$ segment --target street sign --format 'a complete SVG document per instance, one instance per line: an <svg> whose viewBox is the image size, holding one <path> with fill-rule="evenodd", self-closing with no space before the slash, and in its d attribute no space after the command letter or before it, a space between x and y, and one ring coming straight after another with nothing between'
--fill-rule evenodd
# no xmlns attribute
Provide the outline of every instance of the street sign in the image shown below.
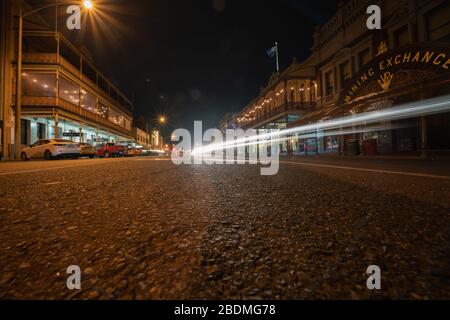
<svg viewBox="0 0 450 320"><path fill-rule="evenodd" d="M79 137L80 135L80 133L76 132L64 132L63 135L63 137Z"/></svg>

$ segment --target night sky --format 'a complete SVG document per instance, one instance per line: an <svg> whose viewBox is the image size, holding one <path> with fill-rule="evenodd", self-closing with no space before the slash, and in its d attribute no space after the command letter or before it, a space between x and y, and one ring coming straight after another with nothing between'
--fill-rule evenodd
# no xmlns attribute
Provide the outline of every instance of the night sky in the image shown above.
<svg viewBox="0 0 450 320"><path fill-rule="evenodd" d="M91 53L96 64L129 98L133 97L135 105L134 115L138 122L148 119L154 127L158 114L166 114L170 119L165 134L176 128L191 128L194 120L204 120L204 128L217 127L218 120L227 112L238 111L258 95L261 86L266 85L268 79L275 70L275 60L267 57L266 52L278 40L280 53L280 69L286 68L291 62L293 57L303 60L310 54L314 26L324 22L336 11L337 1L313 0L101 0L93 1L98 12L92 18L84 18L85 25L74 37L73 32L69 37L81 45L85 45Z"/></svg>

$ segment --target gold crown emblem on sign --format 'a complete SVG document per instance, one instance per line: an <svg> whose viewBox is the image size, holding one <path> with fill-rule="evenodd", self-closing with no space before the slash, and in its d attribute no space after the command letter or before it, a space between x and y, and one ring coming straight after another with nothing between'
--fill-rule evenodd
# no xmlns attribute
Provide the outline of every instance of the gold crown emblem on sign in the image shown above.
<svg viewBox="0 0 450 320"><path fill-rule="evenodd" d="M389 88L394 75L389 72L386 72L382 75L380 75L380 80L379 78L378 82L383 89L384 90L390 89Z"/></svg>
<svg viewBox="0 0 450 320"><path fill-rule="evenodd" d="M389 47L386 42L387 41L384 41L380 42L380 43L377 48L378 49L377 56L382 54L388 51Z"/></svg>

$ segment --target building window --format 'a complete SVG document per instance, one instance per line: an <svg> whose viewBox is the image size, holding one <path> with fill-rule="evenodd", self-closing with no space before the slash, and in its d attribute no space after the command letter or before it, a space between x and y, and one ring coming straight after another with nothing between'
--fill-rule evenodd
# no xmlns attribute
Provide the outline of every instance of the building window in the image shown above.
<svg viewBox="0 0 450 320"><path fill-rule="evenodd" d="M366 48L358 54L358 70L362 69L363 66L367 64L370 60L370 52L369 48Z"/></svg>
<svg viewBox="0 0 450 320"><path fill-rule="evenodd" d="M24 145L28 145L28 139L29 133L30 121L25 119L21 119L21 144Z"/></svg>
<svg viewBox="0 0 450 320"><path fill-rule="evenodd" d="M45 139L46 137L46 125L38 122L37 125L37 137L40 141L40 139Z"/></svg>
<svg viewBox="0 0 450 320"><path fill-rule="evenodd" d="M450 42L450 22L448 18L450 15L450 5L448 1L444 1L442 4L429 11L425 16L426 33L428 41L437 41Z"/></svg>
<svg viewBox="0 0 450 320"><path fill-rule="evenodd" d="M106 119L108 116L108 108L100 102L98 105L96 113L102 118Z"/></svg>
<svg viewBox="0 0 450 320"><path fill-rule="evenodd" d="M95 113L96 107L96 97L92 94L87 91L82 89L81 94L81 107L91 112Z"/></svg>
<svg viewBox="0 0 450 320"><path fill-rule="evenodd" d="M22 93L24 96L39 97L56 97L56 74L36 73L31 73L23 72L22 75Z"/></svg>
<svg viewBox="0 0 450 320"><path fill-rule="evenodd" d="M351 78L350 65L349 61L347 61L345 62L340 64L339 68L340 80L340 84L341 88L344 88L349 82Z"/></svg>
<svg viewBox="0 0 450 320"><path fill-rule="evenodd" d="M334 86L333 75L332 71L328 71L330 72L325 73L325 95L327 96L333 94L334 90Z"/></svg>
<svg viewBox="0 0 450 320"><path fill-rule="evenodd" d="M63 129L62 127L58 127L58 137L55 137L55 127L53 124L51 127L51 132L50 137L57 138L63 138Z"/></svg>
<svg viewBox="0 0 450 320"><path fill-rule="evenodd" d="M131 122L125 118L122 114L118 112L113 109L109 109L108 117L109 121L110 121L122 127L128 129L126 130L131 130Z"/></svg>
<svg viewBox="0 0 450 320"><path fill-rule="evenodd" d="M408 27L406 25L394 32L394 46L396 47L400 47L405 45L409 43Z"/></svg>
<svg viewBox="0 0 450 320"><path fill-rule="evenodd" d="M79 104L79 88L78 86L62 77L60 77L59 82L59 97L64 100L78 106Z"/></svg>

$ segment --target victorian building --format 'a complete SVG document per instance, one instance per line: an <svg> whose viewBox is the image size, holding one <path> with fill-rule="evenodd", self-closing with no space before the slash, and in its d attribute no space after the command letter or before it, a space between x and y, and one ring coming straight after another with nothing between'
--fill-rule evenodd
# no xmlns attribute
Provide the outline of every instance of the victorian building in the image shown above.
<svg viewBox="0 0 450 320"><path fill-rule="evenodd" d="M445 95L450 93L450 0L412 0L390 1L386 0L372 1L351 0L340 2L338 10L328 22L317 28L313 36L313 44L310 57L301 63L295 61L284 71L271 77L268 84L254 100L236 118L240 127L261 129L276 128L293 128L319 123L372 111L378 111L399 105ZM306 134L293 134L281 145L282 151L300 154L335 153L358 154L398 154L425 155L430 150L450 150L450 113L440 113L364 125L342 127L332 131L317 131ZM382 30L369 30L366 26L367 17L366 8L373 4L380 5L382 12Z"/></svg>
<svg viewBox="0 0 450 320"><path fill-rule="evenodd" d="M50 138L65 138L97 145L106 142L127 143L132 140L132 102L103 74L96 67L87 50L83 50L73 44L58 32L50 31L45 22L40 16L33 14L25 19L23 28L22 97L20 120L21 124L20 148L33 143L39 139ZM12 159L14 152L15 118L17 51L17 18L19 1L2 1L1 40L2 59L1 64L1 139L4 159ZM30 10L23 2L23 10Z"/></svg>

